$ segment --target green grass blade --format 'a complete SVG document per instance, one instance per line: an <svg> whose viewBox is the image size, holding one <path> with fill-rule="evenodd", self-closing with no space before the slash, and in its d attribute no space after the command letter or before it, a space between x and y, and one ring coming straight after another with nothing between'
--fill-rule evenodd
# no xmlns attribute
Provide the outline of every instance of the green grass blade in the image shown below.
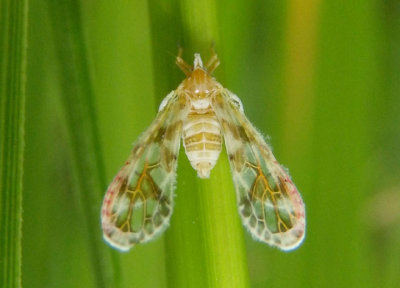
<svg viewBox="0 0 400 288"><path fill-rule="evenodd" d="M211 173L211 178L206 180L197 178L196 173L191 167L185 154L181 151L179 159L177 193L175 208L170 227L166 234L167 281L169 287L248 287L247 261L244 245L243 229L238 214L235 194L227 158L225 152L221 153L218 163ZM153 43L154 63L156 87L163 87L165 94L168 90L175 89L179 83L178 79L183 80L184 76L174 64L174 57L166 57L169 61L159 60L159 54L165 57L167 51L175 48L179 43L183 48L185 58L189 63L193 61L193 52L201 52L205 62L209 56L214 42L218 53L219 36L218 35L216 9L213 1L181 1L160 9L154 4L150 4L150 16L153 33ZM176 78L176 71L180 72L180 78ZM175 73L165 73L173 68ZM175 83L175 86L166 87L170 83ZM165 23L173 24L166 28ZM219 68L218 76L223 69Z"/></svg>
<svg viewBox="0 0 400 288"><path fill-rule="evenodd" d="M83 208L83 221L86 227L89 250L96 287L119 287L116 276L118 271L116 258L110 248L103 242L100 224L100 210L102 197L106 187L104 172L96 121L96 115L93 91L86 44L80 12L81 7L79 1L48 1L48 5L53 29L57 55L62 72L60 76L61 82L61 93L69 131L75 171L79 186L79 198Z"/></svg>
<svg viewBox="0 0 400 288"><path fill-rule="evenodd" d="M21 287L21 248L22 226L22 187L23 165L24 139L25 99L26 58L27 26L27 15L28 5L27 1L15 1L9 0L0 2L0 102L0 228L0 287Z"/></svg>

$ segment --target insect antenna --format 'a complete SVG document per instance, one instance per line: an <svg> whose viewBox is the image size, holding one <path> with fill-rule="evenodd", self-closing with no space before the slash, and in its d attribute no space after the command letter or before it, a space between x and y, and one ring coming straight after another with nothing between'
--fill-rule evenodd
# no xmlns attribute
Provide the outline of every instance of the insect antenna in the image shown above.
<svg viewBox="0 0 400 288"><path fill-rule="evenodd" d="M213 46L211 48L211 57L207 63L206 66L207 70L209 74L212 74L215 69L219 66L220 62L220 61L217 54L216 53Z"/></svg>
<svg viewBox="0 0 400 288"><path fill-rule="evenodd" d="M178 51L178 55L176 57L176 63L179 68L184 72L186 76L190 76L192 72L192 67L188 64L182 59L183 49L180 47Z"/></svg>

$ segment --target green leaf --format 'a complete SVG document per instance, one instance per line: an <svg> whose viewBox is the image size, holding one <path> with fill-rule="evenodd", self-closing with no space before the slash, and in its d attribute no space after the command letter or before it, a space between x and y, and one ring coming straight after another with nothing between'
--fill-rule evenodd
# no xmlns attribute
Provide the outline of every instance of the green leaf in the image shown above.
<svg viewBox="0 0 400 288"><path fill-rule="evenodd" d="M22 223L22 190L23 168L24 136L26 59L28 6L27 1L11 1L0 1L1 16L0 21L0 287L21 287L21 253Z"/></svg>
<svg viewBox="0 0 400 288"><path fill-rule="evenodd" d="M84 224L87 232L87 242L93 270L96 287L117 287L121 284L117 281L118 272L116 254L106 245L101 237L102 233L100 225L100 210L102 197L106 187L103 163L99 140L94 98L86 39L82 23L80 1L48 1L48 5L53 29L57 56L59 60L61 85L61 94L69 131L73 157L74 168L79 187L79 193L72 193L79 196L79 200L82 204Z"/></svg>
<svg viewBox="0 0 400 288"><path fill-rule="evenodd" d="M169 287L248 287L247 262L244 243L243 230L238 213L235 194L227 158L225 152L221 153L218 163L211 173L211 178L206 180L197 178L196 173L191 167L182 150L179 159L176 203L170 227L166 234L167 281ZM171 57L166 57L167 61L158 59L178 43L182 46L187 63L193 62L193 52L202 52L203 61L208 61L213 43L218 49L219 39L216 17L216 9L214 1L182 1L166 4L161 8L154 4L150 3L150 16L152 27L155 79L156 87L161 87L165 90L175 89L185 76L173 63L175 59ZM180 72L180 78L176 77L176 72ZM170 23L166 28L165 23ZM174 86L168 85L174 82Z"/></svg>

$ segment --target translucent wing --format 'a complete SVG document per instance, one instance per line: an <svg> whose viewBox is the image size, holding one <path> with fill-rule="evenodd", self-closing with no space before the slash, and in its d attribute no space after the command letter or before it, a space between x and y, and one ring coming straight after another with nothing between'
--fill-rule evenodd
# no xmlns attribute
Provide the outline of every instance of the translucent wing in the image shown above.
<svg viewBox="0 0 400 288"><path fill-rule="evenodd" d="M243 223L248 229L254 238L284 250L291 250L300 245L305 236L305 211L303 202L299 193L288 174L276 160L272 153L270 148L260 134L244 115L239 98L224 88L221 94L217 96L214 105L217 116L221 124L234 181L240 213Z"/></svg>
<svg viewBox="0 0 400 288"><path fill-rule="evenodd" d="M151 240L167 228L173 207L173 194L176 175L176 166L177 154L179 150L182 127L182 115L184 110L176 94L172 92L163 101L156 119L135 144L130 157L109 186L104 199L101 213L103 233L104 238L110 245L123 251L127 251L134 245Z"/></svg>

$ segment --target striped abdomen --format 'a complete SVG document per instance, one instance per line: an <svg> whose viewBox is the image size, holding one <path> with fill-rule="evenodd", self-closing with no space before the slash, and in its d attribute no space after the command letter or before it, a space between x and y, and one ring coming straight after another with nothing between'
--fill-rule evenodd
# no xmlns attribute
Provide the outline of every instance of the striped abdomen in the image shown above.
<svg viewBox="0 0 400 288"><path fill-rule="evenodd" d="M191 110L188 115L183 127L183 142L186 153L193 168L196 169L200 178L208 178L211 170L215 165L220 153L222 141L221 128L214 111L210 108L205 110Z"/></svg>

